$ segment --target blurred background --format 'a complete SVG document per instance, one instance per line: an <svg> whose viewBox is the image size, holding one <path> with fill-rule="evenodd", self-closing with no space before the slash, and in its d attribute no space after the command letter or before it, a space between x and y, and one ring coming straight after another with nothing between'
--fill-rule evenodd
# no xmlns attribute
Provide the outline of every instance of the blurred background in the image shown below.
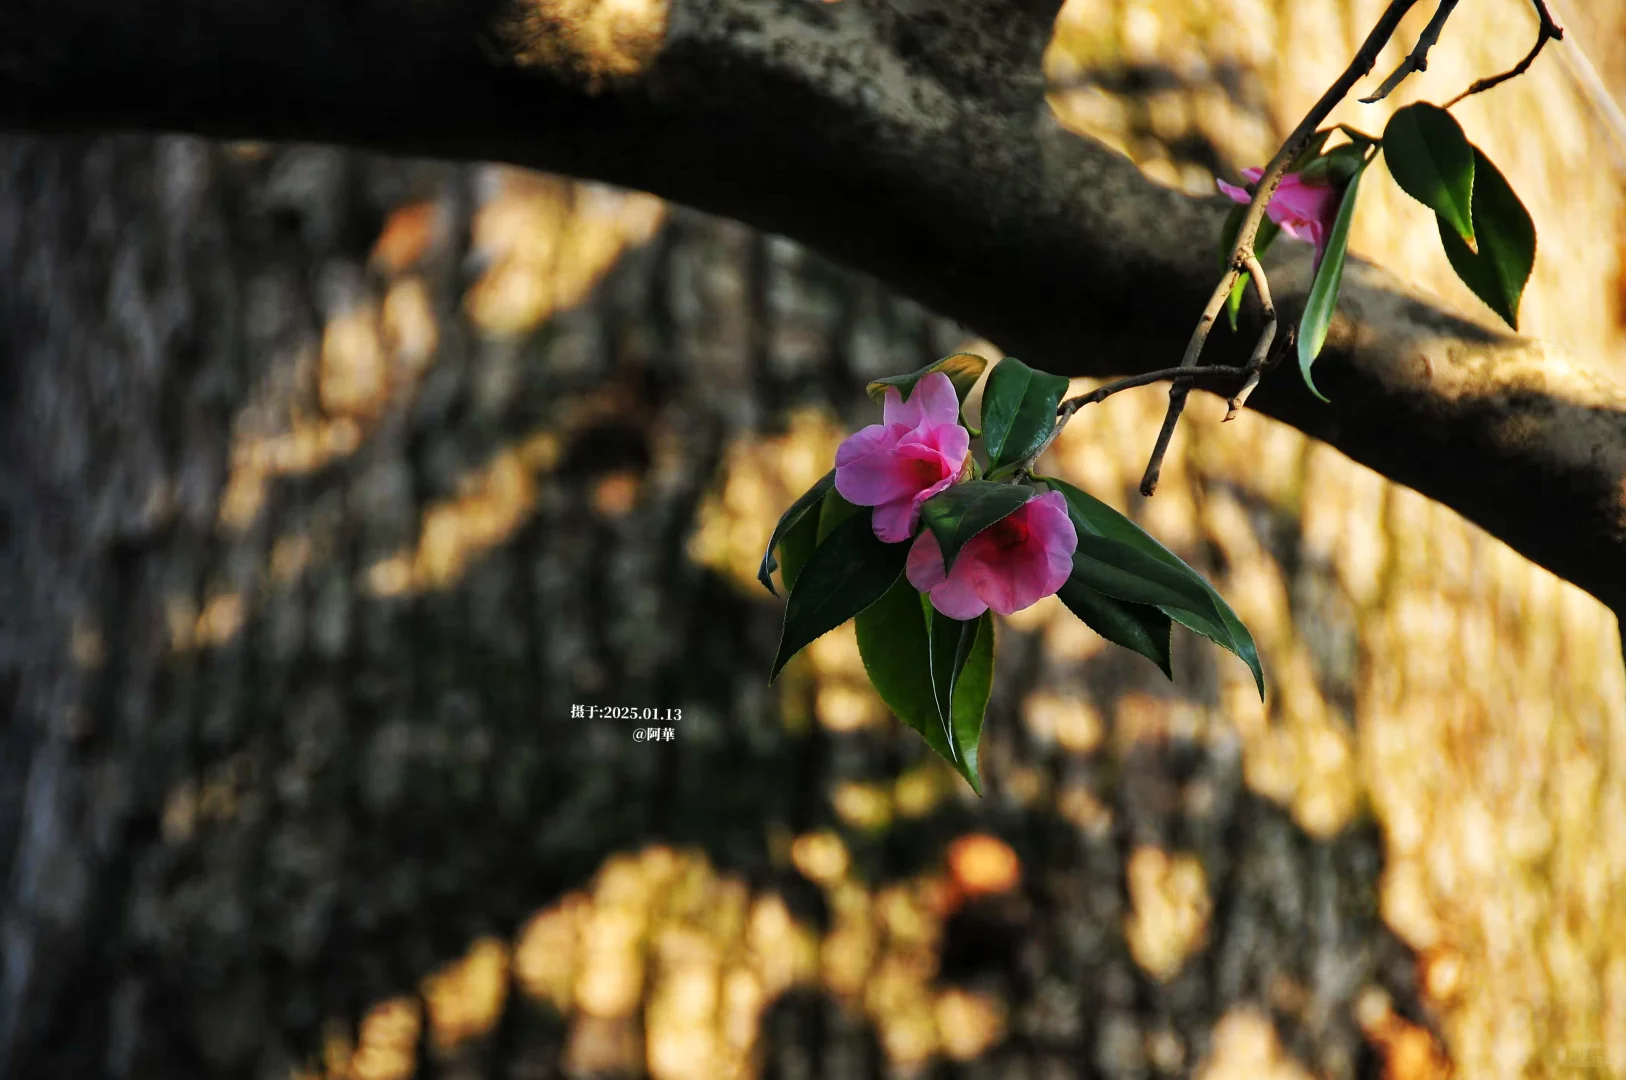
<svg viewBox="0 0 1626 1080"><path fill-rule="evenodd" d="M13 1077L630 1078L689 1080L1432 1077L1626 1076L1626 683L1616 622L1604 607L1438 506L1251 411L1221 429L1217 399L1195 398L1151 501L1133 491L1163 410L1160 387L1123 394L1070 424L1050 466L1133 516L1213 580L1258 637L1271 694L1261 706L1242 663L1177 628L1174 683L1045 602L1001 624L980 802L867 689L850 626L819 641L768 687L782 605L752 580L773 520L875 411L862 385L961 349L1001 356L991 343L791 243L633 193L507 167L388 160L348 151L157 138L4 139L0 149L0 1037ZM1365 37L1381 0L1072 0L1046 60L1061 120L1127 153L1156 181L1200 193L1269 155ZM1454 111L1532 209L1541 244L1521 328L1626 377L1626 156L1552 46L1529 74ZM1388 102L1334 114L1373 134L1406 101L1445 98L1524 55L1537 25L1524 0L1462 5L1428 64ZM1353 247L1467 310L1481 310L1447 266L1427 212L1385 182L1364 185ZM1556 12L1618 99L1626 98L1626 2L1595 0ZM672 741L635 743L637 722L587 714L610 705L682 710ZM1376 74L1400 62L1432 8L1410 16Z"/></svg>

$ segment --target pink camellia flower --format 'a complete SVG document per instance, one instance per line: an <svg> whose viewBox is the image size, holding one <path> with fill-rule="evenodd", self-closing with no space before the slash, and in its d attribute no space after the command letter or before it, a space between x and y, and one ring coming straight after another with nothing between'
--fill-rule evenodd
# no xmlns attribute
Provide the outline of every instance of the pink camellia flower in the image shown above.
<svg viewBox="0 0 1626 1080"><path fill-rule="evenodd" d="M1315 245L1315 261L1318 266L1340 205L1340 192L1332 186L1308 183L1296 173L1289 173L1282 178L1266 209L1266 214L1290 236ZM1217 179L1218 188L1236 203L1247 205L1253 197L1246 189ZM1244 170L1243 175L1251 185L1257 182L1265 170L1256 167Z"/></svg>
<svg viewBox="0 0 1626 1080"><path fill-rule="evenodd" d="M946 577L941 549L929 528L916 539L907 559L906 577L915 588L928 594L935 610L953 619L966 620L979 616L988 608L1007 616L1057 592L1072 574L1072 558L1079 542L1062 493L1053 490L1033 498L1009 516L984 529L962 547Z"/></svg>
<svg viewBox="0 0 1626 1080"><path fill-rule="evenodd" d="M963 478L969 463L969 431L958 423L959 401L951 380L941 372L932 372L919 381L906 402L896 388L888 388L884 399L883 424L866 427L846 439L837 450L834 487L841 496L856 505L875 507L872 522L876 535L887 544L908 540L917 525L921 503Z"/></svg>

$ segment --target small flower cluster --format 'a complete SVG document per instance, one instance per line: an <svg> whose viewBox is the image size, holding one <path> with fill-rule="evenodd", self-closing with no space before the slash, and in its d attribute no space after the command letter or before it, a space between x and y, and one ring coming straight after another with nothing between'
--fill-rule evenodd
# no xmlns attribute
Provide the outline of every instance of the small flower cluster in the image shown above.
<svg viewBox="0 0 1626 1080"><path fill-rule="evenodd" d="M834 485L837 492L854 505L873 507L872 526L877 537L888 544L912 541L905 572L910 584L929 597L934 609L955 620L971 620L990 609L1007 616L1057 592L1069 578L1078 538L1062 493L1053 490L1038 496L968 540L948 573L937 539L929 529L920 529L920 507L926 500L971 477L970 432L959 423L959 400L949 378L938 371L921 378L907 402L895 387L886 391L882 423L864 428L845 440L837 450Z"/></svg>
<svg viewBox="0 0 1626 1080"><path fill-rule="evenodd" d="M1171 678L1171 625L1176 621L1244 658L1264 693L1257 650L1242 624L1200 575L1123 514L1059 477L1037 474L1034 465L1074 410L1065 406L1069 380L1006 356L991 368L983 357L957 352L913 373L872 381L867 393L883 405L882 422L856 432L838 447L833 467L786 509L771 534L756 577L772 593L776 568L788 594L770 682L807 646L851 619L865 672L878 697L980 794L980 736L993 685L996 649L994 612L1009 616L1055 594L1066 609L1108 640L1147 658ZM978 431L962 421L961 401L985 373Z"/></svg>

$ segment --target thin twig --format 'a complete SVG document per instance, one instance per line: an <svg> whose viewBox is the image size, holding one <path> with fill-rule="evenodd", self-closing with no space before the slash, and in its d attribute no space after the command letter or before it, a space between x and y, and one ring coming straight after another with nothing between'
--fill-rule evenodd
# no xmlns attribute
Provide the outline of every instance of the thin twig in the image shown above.
<svg viewBox="0 0 1626 1080"><path fill-rule="evenodd" d="M1162 462L1174 429L1184 408L1189 389L1188 380L1176 379L1170 389L1169 403L1163 424L1141 484L1143 494L1150 496L1155 489ZM1233 265L1224 276L1199 319L1198 326L1189 342L1181 364L1182 369L1194 369L1208 334L1240 273L1239 267Z"/></svg>
<svg viewBox="0 0 1626 1080"><path fill-rule="evenodd" d="M1514 68L1495 76L1475 81L1469 88L1446 103L1445 108L1449 109L1467 97L1485 91L1526 72L1549 40L1562 41L1565 31L1554 21L1543 0L1531 0L1541 22L1537 39L1530 51Z"/></svg>
<svg viewBox="0 0 1626 1080"><path fill-rule="evenodd" d="M1188 368L1196 366L1207 337L1241 272L1240 260L1229 266L1219 285L1212 294L1209 302L1200 316L1197 327L1190 339L1181 361L1181 367Z"/></svg>
<svg viewBox="0 0 1626 1080"><path fill-rule="evenodd" d="M1256 369L1250 371L1244 384L1227 403L1227 413L1222 421L1229 421L1235 418L1258 385L1264 371L1268 370L1281 360L1283 356L1292 351L1296 336L1294 327L1289 325L1283 330L1279 345L1274 351L1274 355L1270 356Z"/></svg>
<svg viewBox="0 0 1626 1080"><path fill-rule="evenodd" d="M1181 367L1161 369L1132 376L1101 385L1092 391L1061 402L1058 407L1056 422L1049 436L1041 447L1026 459L1018 471L1025 470L1047 450L1073 415L1085 406L1098 403L1117 393L1168 379L1181 380L1214 377L1218 378L1247 376L1249 369L1244 367L1211 366L1199 368Z"/></svg>
<svg viewBox="0 0 1626 1080"><path fill-rule="evenodd" d="M1209 366L1194 368L1179 367L1162 369L1124 378L1101 386L1094 390L1062 402L1058 408L1057 421L1058 427L1066 423L1073 413L1085 406L1098 403L1119 392L1170 379L1181 380L1210 377L1234 377L1247 376L1250 368L1237 366Z"/></svg>
<svg viewBox="0 0 1626 1080"><path fill-rule="evenodd" d="M1441 0L1435 14L1420 35L1412 51L1396 69L1371 96L1358 99L1363 103L1370 104L1386 98L1410 73L1427 71L1427 53L1436 44L1445 24L1459 0Z"/></svg>
<svg viewBox="0 0 1626 1080"><path fill-rule="evenodd" d="M1402 18L1418 0L1392 0L1346 70L1323 95L1273 157L1256 184L1254 195L1241 223L1227 261L1228 271L1216 288L1189 341L1181 367L1195 367L1214 322L1240 271L1255 254L1253 245L1267 206L1289 165L1305 147L1321 123L1361 78L1368 74ZM1171 388L1168 411L1141 483L1142 494L1150 497L1155 491L1163 458L1189 392L1188 380L1176 380ZM1256 288L1269 289L1262 273L1252 275Z"/></svg>
<svg viewBox="0 0 1626 1080"><path fill-rule="evenodd" d="M1245 265L1255 283L1266 323L1248 365L1250 369L1256 369L1262 366L1276 332L1277 318L1266 278L1256 256L1250 252L1245 258Z"/></svg>
<svg viewBox="0 0 1626 1080"><path fill-rule="evenodd" d="M1247 378L1244 384L1227 403L1227 411L1224 421L1232 420L1243 406L1259 381L1276 334L1278 320L1267 282L1256 256L1250 254L1247 259L1247 270L1256 283L1265 324L1246 369Z"/></svg>

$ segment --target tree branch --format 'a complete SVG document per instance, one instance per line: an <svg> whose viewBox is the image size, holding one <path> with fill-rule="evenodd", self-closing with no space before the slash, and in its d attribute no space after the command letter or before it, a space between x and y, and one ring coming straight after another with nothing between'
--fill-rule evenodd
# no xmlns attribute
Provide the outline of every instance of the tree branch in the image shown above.
<svg viewBox="0 0 1626 1080"><path fill-rule="evenodd" d="M1383 100L1411 73L1427 71L1427 53L1436 44L1445 24L1459 0L1441 0L1434 15L1421 33L1415 46L1405 59L1372 95L1359 99L1362 103L1370 104Z"/></svg>
<svg viewBox="0 0 1626 1080"><path fill-rule="evenodd" d="M1447 110L1469 96L1486 91L1526 72L1549 40L1563 40L1564 30L1556 24L1543 0L1532 0L1540 22L1537 40L1527 54L1514 68L1494 76L1477 80L1464 91L1445 104Z"/></svg>
<svg viewBox="0 0 1626 1080"><path fill-rule="evenodd" d="M1254 243L1268 206L1287 169L1308 144L1321 123L1345 97L1359 79L1368 74L1402 18L1418 0L1391 0L1346 69L1309 111L1265 167L1254 188L1252 199L1240 224L1227 260L1228 270L1214 290L1185 350L1182 366L1196 365L1218 312L1232 290L1238 273L1248 267L1267 319L1252 362L1261 366L1276 330L1275 310L1269 299L1269 286L1255 257ZM1177 381L1171 386L1165 419L1143 475L1139 490L1145 497L1154 494L1160 475L1161 465L1189 393L1189 382ZM1230 419L1247 394L1240 394L1231 400L1226 419Z"/></svg>
<svg viewBox="0 0 1626 1080"><path fill-rule="evenodd" d="M1211 247L1229 203L1189 197L1149 182L1124 157L1061 129L1046 109L1030 53L1004 48L977 54L978 80L955 76L886 29L899 17L952 19L950 0L805 3L798 0L676 0L671 6L528 0L529 22L491 0L154 0L113 17L92 0L0 6L0 127L58 131L130 128L347 143L407 154L504 160L642 189L802 241L958 319L1039 367L1069 375L1116 376L1164 368L1186 343L1178 312L1202 308L1214 286ZM1585 372L1549 348L1447 310L1376 267L1351 259L1317 378L1335 404L1322 405L1294 380L1265 380L1249 403L1464 514L1526 555L1626 613L1626 389ZM1287 251L1270 284L1279 316L1291 326L1309 290L1311 254ZM1245 365L1249 347L1236 335L1209 343L1213 363ZM618 13L613 34L572 31L604 10Z"/></svg>

